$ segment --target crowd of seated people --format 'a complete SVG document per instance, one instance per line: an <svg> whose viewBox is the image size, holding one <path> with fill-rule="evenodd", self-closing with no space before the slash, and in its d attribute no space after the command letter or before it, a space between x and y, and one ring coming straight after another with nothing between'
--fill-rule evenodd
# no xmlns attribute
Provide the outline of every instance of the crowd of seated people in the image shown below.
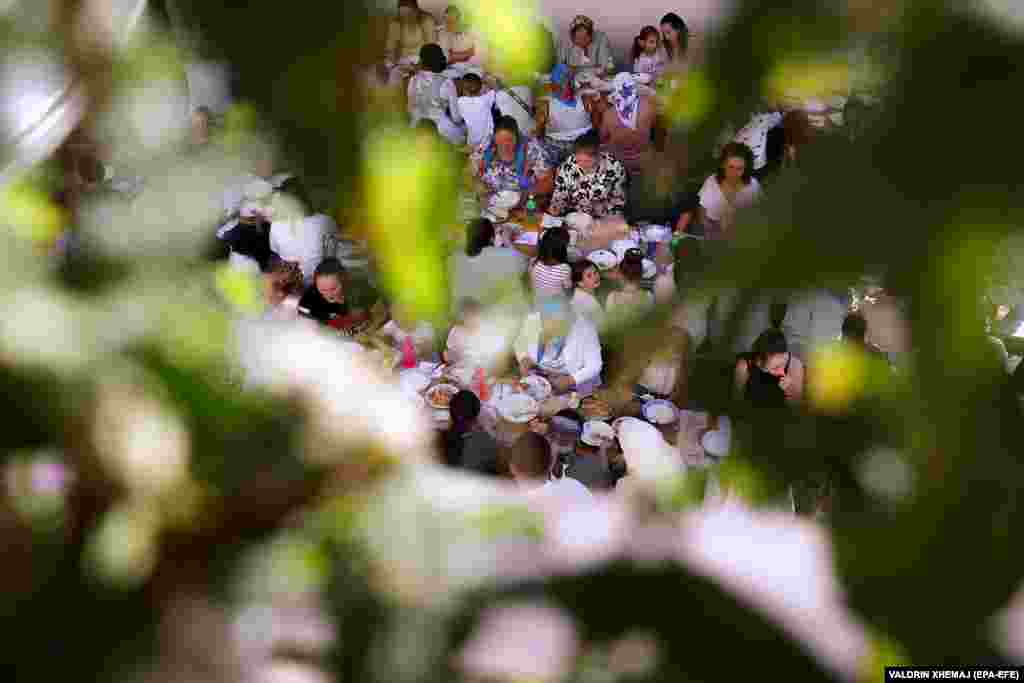
<svg viewBox="0 0 1024 683"><path fill-rule="evenodd" d="M699 409L703 398L688 388L699 357L727 358L730 379L721 381L739 417L753 410L795 410L804 399L814 348L833 341L895 368L909 341L896 332L899 300L880 290L856 307L845 292L822 288L779 297L766 293L749 309L741 333L727 345L726 327L736 297L727 291L701 299L695 287L718 246L743 238L745 212L755 211L773 176L794 163L820 129L799 106L762 103L705 163L692 165L700 173L654 226L667 230L666 237L647 239L633 219L636 184L670 153L656 144L660 113L658 87L676 88L688 76L690 31L675 12L638 31L624 69L617 64L607 35L587 16L577 16L557 43L557 60L533 87L509 87L489 67L485 47L454 4L446 9L441 27L412 0L399 0L399 14L390 23L380 84L403 93L408 123L451 145L468 169L466 192L484 208L500 195L513 193L521 225L533 220L534 241L511 242L488 210L467 223L465 239L446 256L452 320L445 330L388 301L368 274L342 264L336 253L339 225L313 205L299 178L279 173L265 160L225 191L225 223L217 233L235 264L264 274L268 321L304 321L351 334L369 330L397 348L410 348L418 359L470 367L504 356L511 372L524 378L541 372L562 408L507 444L487 426L486 400L470 385L451 398L449 424L438 436L442 462L479 474L513 479L533 495L586 499L588 492L611 489L629 470L620 442L605 450L585 440L578 402L608 387L611 369L627 368L637 395ZM660 304L674 308L662 349L640 363L624 363L608 341L648 317ZM192 136L195 147L209 143L208 113L196 111ZM1006 326L1007 309L994 307L993 327Z"/></svg>

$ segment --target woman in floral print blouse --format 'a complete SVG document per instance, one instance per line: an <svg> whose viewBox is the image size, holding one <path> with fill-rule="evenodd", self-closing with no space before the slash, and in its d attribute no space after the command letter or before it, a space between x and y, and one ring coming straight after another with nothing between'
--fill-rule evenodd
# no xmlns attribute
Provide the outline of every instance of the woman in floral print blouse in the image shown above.
<svg viewBox="0 0 1024 683"><path fill-rule="evenodd" d="M549 212L556 216L572 212L585 213L596 219L624 212L626 201L626 187L627 173L623 164L610 154L599 152L600 139L597 131L592 131L575 140L574 153L559 166L555 179L553 194Z"/></svg>

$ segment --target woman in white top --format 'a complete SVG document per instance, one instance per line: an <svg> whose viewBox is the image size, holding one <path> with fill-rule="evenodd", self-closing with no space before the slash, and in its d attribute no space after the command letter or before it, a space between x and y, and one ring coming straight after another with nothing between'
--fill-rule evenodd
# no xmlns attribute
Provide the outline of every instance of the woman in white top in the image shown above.
<svg viewBox="0 0 1024 683"><path fill-rule="evenodd" d="M572 265L572 280L574 288L571 304L575 313L591 321L599 330L605 323L605 311L595 294L601 283L600 271L594 263L588 260L581 260Z"/></svg>
<svg viewBox="0 0 1024 683"><path fill-rule="evenodd" d="M269 240L271 251L279 255L283 260L296 263L301 270L306 284L312 284L314 272L323 259L325 237L337 234L337 226L331 218L323 214L311 212L310 203L302 186L296 177L284 182L274 200L274 221L271 225Z"/></svg>
<svg viewBox="0 0 1024 683"><path fill-rule="evenodd" d="M588 396L600 385L603 360L597 329L588 320L573 313L566 299L554 298L541 302L537 312L527 316L513 347L522 375L529 374L539 369L545 371L557 396L575 391L581 396Z"/></svg>
<svg viewBox="0 0 1024 683"><path fill-rule="evenodd" d="M575 140L592 129L592 120L582 96L574 89L571 71L565 64L557 64L550 75L550 81L547 87L551 94L538 102L538 128L543 130L542 142L549 161L554 166L558 166L572 153Z"/></svg>
<svg viewBox="0 0 1024 683"><path fill-rule="evenodd" d="M468 73L456 80L456 89L459 95L457 102L458 114L461 118L466 128L467 136L467 144L474 149L486 143L494 133L494 119L492 110L495 106L497 91L493 90L484 91L483 80L476 73Z"/></svg>
<svg viewBox="0 0 1024 683"><path fill-rule="evenodd" d="M753 154L748 146L738 143L729 143L723 149L718 171L707 178L699 192L700 212L706 239L721 239L732 234L736 211L753 205L760 197L761 189L757 180L752 177L753 167Z"/></svg>
<svg viewBox="0 0 1024 683"><path fill-rule="evenodd" d="M461 145L466 143L466 132L459 112L457 91L454 81L443 74L447 64L443 51L437 44L427 44L420 50L422 69L410 79L408 87L408 106L411 119L411 125L415 127L421 120L428 119L435 123L440 134L453 144Z"/></svg>

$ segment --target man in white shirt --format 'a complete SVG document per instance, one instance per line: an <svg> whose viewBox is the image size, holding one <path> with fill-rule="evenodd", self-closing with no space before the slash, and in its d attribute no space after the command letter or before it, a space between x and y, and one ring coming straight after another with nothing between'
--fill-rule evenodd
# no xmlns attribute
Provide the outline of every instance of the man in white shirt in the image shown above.
<svg viewBox="0 0 1024 683"><path fill-rule="evenodd" d="M565 298L555 298L540 303L537 312L527 315L519 336L514 345L514 351L522 373L527 374L537 369L545 371L556 394L563 394L575 391L582 396L590 394L600 383L600 374L603 367L602 353L598 333L592 322L573 312Z"/></svg>

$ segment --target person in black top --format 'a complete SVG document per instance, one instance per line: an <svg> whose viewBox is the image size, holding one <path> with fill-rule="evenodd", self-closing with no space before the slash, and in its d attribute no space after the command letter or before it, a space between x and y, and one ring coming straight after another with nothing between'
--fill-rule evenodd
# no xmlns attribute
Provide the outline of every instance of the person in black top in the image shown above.
<svg viewBox="0 0 1024 683"><path fill-rule="evenodd" d="M773 328L762 333L753 344L751 353L742 355L736 363L734 375L734 387L738 397L746 402L750 407L765 408L778 408L797 401L802 397L804 370L802 363L789 352L786 338L780 330Z"/></svg>
<svg viewBox="0 0 1024 683"><path fill-rule="evenodd" d="M481 408L480 402L476 395L469 391L463 390L452 397L449 406L452 421L450 429L441 435L441 446L444 462L450 466L463 468L479 474L497 476L504 472L498 443L491 435L477 428L477 421Z"/></svg>

